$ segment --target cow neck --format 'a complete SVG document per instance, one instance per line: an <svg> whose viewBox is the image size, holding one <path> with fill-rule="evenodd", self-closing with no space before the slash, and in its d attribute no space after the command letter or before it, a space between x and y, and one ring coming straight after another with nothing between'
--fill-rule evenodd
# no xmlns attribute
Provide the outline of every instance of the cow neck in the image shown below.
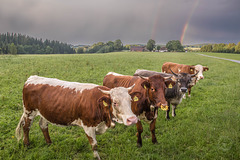
<svg viewBox="0 0 240 160"><path fill-rule="evenodd" d="M113 121L112 115L111 117L111 113L110 106L108 107L109 109L109 113L110 119L110 123L108 127L111 127L111 123L115 123Z"/></svg>
<svg viewBox="0 0 240 160"><path fill-rule="evenodd" d="M99 116L98 116L101 121L102 122L106 122L107 127L110 128L111 127L111 123L113 122L111 113L110 106L108 106L109 112L109 116L107 116L106 115L106 120L104 120L105 118L104 119L104 114L101 113L101 109L99 107L98 111L99 115L98 113ZM109 121L109 117L110 117L110 123L108 123Z"/></svg>

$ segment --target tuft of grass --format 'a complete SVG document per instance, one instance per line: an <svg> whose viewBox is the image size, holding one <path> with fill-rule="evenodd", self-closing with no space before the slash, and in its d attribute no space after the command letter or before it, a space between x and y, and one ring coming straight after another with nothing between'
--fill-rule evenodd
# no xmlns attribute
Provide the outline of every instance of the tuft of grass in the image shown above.
<svg viewBox="0 0 240 160"><path fill-rule="evenodd" d="M152 144L149 124L142 122L144 130L142 134L143 144L142 148L136 148L136 126L127 127L118 123L114 129L110 129L105 133L101 135L97 135L99 155L103 159L145 159L149 160L156 159L240 159L240 125L240 89L240 83L239 79L240 71L240 64L201 56L193 53L158 53L146 52L142 53L126 52L116 52L114 53L102 54L60 55L22 55L12 56L0 55L0 153L1 159L93 159L93 154L90 146L83 129L76 127L60 127L53 125L49 125L49 132L53 142L49 147L45 142L44 138L37 122L40 118L36 118L30 130L30 147L24 147L22 140L18 143L15 137L15 129L22 114L22 88L25 82L30 75L36 75L61 79L61 80L74 81L84 83L93 83L101 85L104 77L108 72L112 71L127 75L132 75L136 69L145 69L157 71L161 71L161 67L164 62L173 62L192 65L199 64L205 65L209 67L209 71L204 72L205 79L201 80L192 89L192 97L184 99L177 109L177 116L168 121L165 120L165 112L160 110L159 111L156 127L156 135L158 140L158 144ZM221 54L226 58L233 59L240 59L240 55ZM220 54L211 54L220 57Z"/></svg>

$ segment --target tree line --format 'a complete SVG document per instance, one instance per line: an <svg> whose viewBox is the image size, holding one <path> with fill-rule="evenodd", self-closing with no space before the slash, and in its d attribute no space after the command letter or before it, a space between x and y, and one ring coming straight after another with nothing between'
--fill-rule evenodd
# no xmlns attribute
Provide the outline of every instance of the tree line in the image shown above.
<svg viewBox="0 0 240 160"><path fill-rule="evenodd" d="M119 38L118 40L114 41L115 42L109 41L106 43L100 42L96 43L91 46L78 47L76 51L78 53L105 53L117 51L121 51L127 48L123 46L123 44Z"/></svg>
<svg viewBox="0 0 240 160"><path fill-rule="evenodd" d="M238 53L239 55L240 51L240 42L238 42L237 46L235 43L223 44L225 43L215 44L209 44L202 47L201 47L200 51L205 52L211 52L226 53Z"/></svg>
<svg viewBox="0 0 240 160"><path fill-rule="evenodd" d="M20 34L12 33L7 32L7 33L0 34L0 53L3 54L68 54L75 53L75 50L69 45L68 44L53 40L52 41L47 39L44 42L43 40Z"/></svg>

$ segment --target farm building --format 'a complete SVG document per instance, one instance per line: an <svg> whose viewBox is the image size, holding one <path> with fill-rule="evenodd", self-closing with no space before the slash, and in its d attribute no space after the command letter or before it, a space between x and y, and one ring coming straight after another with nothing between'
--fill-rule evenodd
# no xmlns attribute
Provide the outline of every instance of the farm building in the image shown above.
<svg viewBox="0 0 240 160"><path fill-rule="evenodd" d="M161 47L159 51L160 52L167 52L169 50L165 47Z"/></svg>
<svg viewBox="0 0 240 160"><path fill-rule="evenodd" d="M146 51L146 47L142 46L131 46L130 51L136 51L141 52Z"/></svg>

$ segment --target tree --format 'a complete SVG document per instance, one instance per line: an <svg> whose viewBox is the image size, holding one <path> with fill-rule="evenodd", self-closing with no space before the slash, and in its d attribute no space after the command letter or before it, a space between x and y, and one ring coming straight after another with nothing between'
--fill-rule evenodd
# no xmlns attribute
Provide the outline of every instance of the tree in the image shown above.
<svg viewBox="0 0 240 160"><path fill-rule="evenodd" d="M25 52L23 45L18 45L17 48L17 53L20 54L26 54L26 50Z"/></svg>
<svg viewBox="0 0 240 160"><path fill-rule="evenodd" d="M49 46L47 46L45 52L47 54L51 54L53 51L53 49Z"/></svg>
<svg viewBox="0 0 240 160"><path fill-rule="evenodd" d="M166 45L166 48L170 51L183 52L183 50L184 50L182 45L181 44L179 40L171 40L173 41L169 41Z"/></svg>
<svg viewBox="0 0 240 160"><path fill-rule="evenodd" d="M10 54L17 54L17 47L13 44L15 43L11 43L9 46L9 49L8 50Z"/></svg>
<svg viewBox="0 0 240 160"><path fill-rule="evenodd" d="M119 39L115 41L114 42L114 50L119 51L121 51L123 47L123 45L120 39Z"/></svg>
<svg viewBox="0 0 240 160"><path fill-rule="evenodd" d="M226 53L234 53L235 51L235 45L236 47L235 43L229 43L226 47L225 45L225 49Z"/></svg>
<svg viewBox="0 0 240 160"><path fill-rule="evenodd" d="M83 47L78 47L77 52L78 53L84 53L84 51Z"/></svg>
<svg viewBox="0 0 240 160"><path fill-rule="evenodd" d="M238 43L235 47L235 53L240 53L240 42L238 42Z"/></svg>
<svg viewBox="0 0 240 160"><path fill-rule="evenodd" d="M211 52L213 47L212 46L211 44L207 44L209 45L202 46L200 50L202 52Z"/></svg>
<svg viewBox="0 0 240 160"><path fill-rule="evenodd" d="M151 51L154 49L155 45L155 41L151 39L147 42L147 48L150 52Z"/></svg>
<svg viewBox="0 0 240 160"><path fill-rule="evenodd" d="M219 43L221 44L214 44L213 47L212 52L217 52L222 53L226 52L225 47L226 45L223 43Z"/></svg>

